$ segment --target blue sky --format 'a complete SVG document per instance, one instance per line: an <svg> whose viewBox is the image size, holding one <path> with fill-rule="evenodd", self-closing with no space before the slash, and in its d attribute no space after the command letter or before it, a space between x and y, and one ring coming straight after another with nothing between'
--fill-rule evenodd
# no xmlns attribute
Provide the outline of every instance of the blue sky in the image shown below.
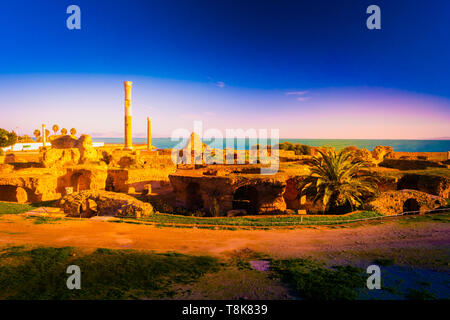
<svg viewBox="0 0 450 320"><path fill-rule="evenodd" d="M450 18L450 2L446 1L221 1L161 1L81 1L18 1L3 3L0 12L0 36L2 43L0 54L0 126L30 133L43 122L78 127L79 131L101 136L122 136L123 80L133 80L133 110L135 118L134 135L139 136L145 133L145 116L153 116L155 136L169 136L171 131L182 126L190 128L193 119L204 120L206 125L221 128L280 128L282 137L296 138L430 138L450 135ZM375 3L381 7L382 30L366 29L366 7ZM71 3L81 7L81 30L67 30L66 25L66 9Z"/></svg>

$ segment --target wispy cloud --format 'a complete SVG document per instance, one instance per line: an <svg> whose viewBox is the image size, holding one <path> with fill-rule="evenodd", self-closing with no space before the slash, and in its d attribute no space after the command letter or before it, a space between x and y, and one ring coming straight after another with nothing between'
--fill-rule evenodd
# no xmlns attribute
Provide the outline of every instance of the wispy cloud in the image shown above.
<svg viewBox="0 0 450 320"><path fill-rule="evenodd" d="M224 88L225 87L225 83L222 81L218 81L217 83L216 81L216 86L218 86L220 88Z"/></svg>
<svg viewBox="0 0 450 320"><path fill-rule="evenodd" d="M284 93L287 95L304 95L308 93L308 91L289 91Z"/></svg>
<svg viewBox="0 0 450 320"><path fill-rule="evenodd" d="M305 96L308 92L308 91L304 90L306 91L291 91L285 92L285 95L290 96L298 96L296 100L302 102L307 100L310 98Z"/></svg>

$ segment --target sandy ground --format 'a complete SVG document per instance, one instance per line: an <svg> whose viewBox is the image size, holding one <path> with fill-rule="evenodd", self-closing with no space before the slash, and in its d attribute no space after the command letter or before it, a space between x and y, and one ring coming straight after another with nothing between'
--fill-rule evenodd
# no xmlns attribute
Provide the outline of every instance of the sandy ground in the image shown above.
<svg viewBox="0 0 450 320"><path fill-rule="evenodd" d="M90 220L86 219L58 221L52 223L34 224L32 219L26 219L21 215L2 215L0 219L0 246L23 244L50 246L72 246L84 248L96 248L101 247L117 249L129 249L152 250L156 252L174 251L189 254L206 254L218 256L229 253L231 251L246 248L259 252L266 253L274 257L294 257L317 253L338 252L378 249L400 250L404 248L439 249L450 249L450 226L446 223L416 223L403 225L396 220L373 225L369 224L334 229L325 227L309 228L301 228L293 230L238 230L234 231L185 228L160 228L150 225L141 225Z"/></svg>

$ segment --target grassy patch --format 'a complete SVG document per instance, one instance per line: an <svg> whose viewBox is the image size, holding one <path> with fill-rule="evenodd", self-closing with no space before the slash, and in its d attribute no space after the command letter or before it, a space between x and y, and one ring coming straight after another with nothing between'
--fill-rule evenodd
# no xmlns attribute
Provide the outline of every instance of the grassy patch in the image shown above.
<svg viewBox="0 0 450 320"><path fill-rule="evenodd" d="M0 202L0 215L5 214L18 214L26 212L35 209L34 205L28 204L22 204L12 203Z"/></svg>
<svg viewBox="0 0 450 320"><path fill-rule="evenodd" d="M41 207L54 207L56 204L57 200L51 200L49 201L45 201L36 203L26 204L13 203L5 202L0 202L0 215L5 214L18 214L22 213Z"/></svg>
<svg viewBox="0 0 450 320"><path fill-rule="evenodd" d="M335 215L337 216L284 216L252 218L248 217L238 217L230 218L226 217L222 218L203 218L188 216L184 216L160 213L152 216L139 219L139 221L154 222L154 223L167 224L173 223L178 224L201 225L213 225L236 226L261 226L265 227L272 226L292 226L304 224L312 224L316 225L327 224L336 224L349 222L352 220L379 217L383 215L375 212L354 212L356 213L344 216Z"/></svg>
<svg viewBox="0 0 450 320"><path fill-rule="evenodd" d="M450 214L427 214L429 215L424 215L405 217L402 219L397 220L397 222L404 225L408 225L414 223L432 222L449 223L450 221Z"/></svg>
<svg viewBox="0 0 450 320"><path fill-rule="evenodd" d="M174 296L173 285L185 284L193 282L206 273L218 271L221 266L215 258L202 256L191 256L172 253L163 254L149 253L130 250L121 250L99 249L90 254L82 254L73 248L57 248L41 247L34 249L27 249L23 247L11 247L0 252L0 299L126 299L149 298L165 298ZM81 270L81 290L69 290L66 286L67 277L66 268L70 265L78 265ZM23 263L4 263L12 258L19 259Z"/></svg>
<svg viewBox="0 0 450 320"><path fill-rule="evenodd" d="M416 290L418 289L409 289L405 295L405 297L409 300L431 300L435 299L435 296L433 294L428 291L424 289Z"/></svg>
<svg viewBox="0 0 450 320"><path fill-rule="evenodd" d="M365 278L361 269L350 266L336 266L330 269L326 267L322 264L309 259L289 259L287 260L278 260L272 261L271 270L280 277L282 281L293 287L301 298L312 300L352 300L357 299L358 295L357 289L364 287L366 282Z"/></svg>
<svg viewBox="0 0 450 320"><path fill-rule="evenodd" d="M42 216L27 216L24 218L33 220L33 223L36 224L52 224L56 222L64 220L65 219L59 218L48 217Z"/></svg>
<svg viewBox="0 0 450 320"><path fill-rule="evenodd" d="M373 264L380 266L391 266L395 264L395 260L394 259L384 258L377 258L373 260Z"/></svg>
<svg viewBox="0 0 450 320"><path fill-rule="evenodd" d="M245 249L235 250L228 254L230 258L229 261L229 265L236 267L240 270L253 270L253 269L250 264L251 259L252 260L260 260L262 259L267 260L271 260L267 255L262 253L256 252L248 248L243 248Z"/></svg>

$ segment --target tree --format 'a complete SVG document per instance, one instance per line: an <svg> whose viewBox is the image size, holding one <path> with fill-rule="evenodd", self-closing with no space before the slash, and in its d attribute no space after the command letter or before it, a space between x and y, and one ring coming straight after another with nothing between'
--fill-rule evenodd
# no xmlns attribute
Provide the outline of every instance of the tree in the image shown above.
<svg viewBox="0 0 450 320"><path fill-rule="evenodd" d="M0 127L0 147L7 147L15 144L17 140L17 136L15 132L14 131L10 132L6 131L8 130L2 129Z"/></svg>
<svg viewBox="0 0 450 320"><path fill-rule="evenodd" d="M63 135L67 135L67 129L66 128L62 128L61 130L61 134Z"/></svg>
<svg viewBox="0 0 450 320"><path fill-rule="evenodd" d="M50 132L47 128L45 131L45 136L47 140L50 134Z"/></svg>
<svg viewBox="0 0 450 320"><path fill-rule="evenodd" d="M38 141L38 139L41 135L41 131L37 129L35 131L34 129L33 135L36 137L36 141Z"/></svg>
<svg viewBox="0 0 450 320"><path fill-rule="evenodd" d="M71 128L70 130L70 134L74 136L75 136L77 132L75 128Z"/></svg>
<svg viewBox="0 0 450 320"><path fill-rule="evenodd" d="M314 198L314 204L321 200L325 211L335 210L339 212L343 210L353 209L362 204L365 199L377 193L376 177L366 172L360 170L367 167L368 163L361 160L352 160L350 151L342 150L337 154L333 149L326 152L319 150L320 156L316 156L310 161L311 169L311 175L304 180L299 184L300 196L306 195Z"/></svg>
<svg viewBox="0 0 450 320"><path fill-rule="evenodd" d="M56 124L54 124L52 128L52 130L53 130L55 135L56 135L59 129L59 126Z"/></svg>

